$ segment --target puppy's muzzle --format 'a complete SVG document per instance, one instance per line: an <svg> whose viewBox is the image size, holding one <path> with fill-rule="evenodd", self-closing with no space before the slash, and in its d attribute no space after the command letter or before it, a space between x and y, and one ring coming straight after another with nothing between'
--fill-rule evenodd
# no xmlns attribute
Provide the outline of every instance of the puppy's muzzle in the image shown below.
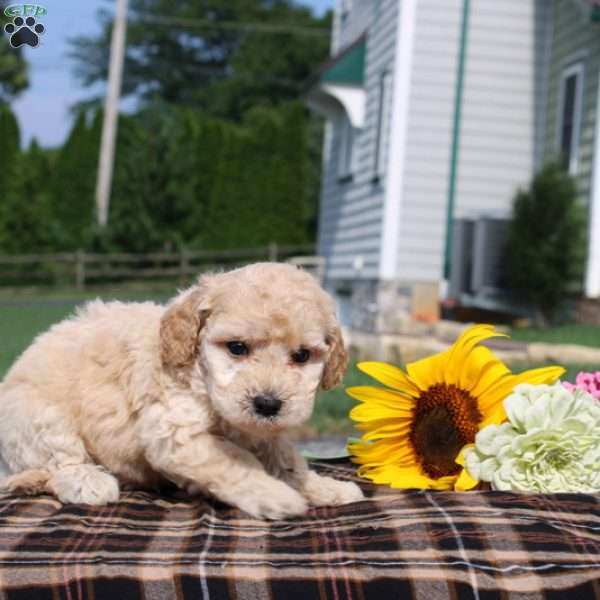
<svg viewBox="0 0 600 600"><path fill-rule="evenodd" d="M267 395L263 396L257 396L252 399L254 410L256 414L262 417L272 417L278 414L281 408L282 404L281 400L273 396Z"/></svg>

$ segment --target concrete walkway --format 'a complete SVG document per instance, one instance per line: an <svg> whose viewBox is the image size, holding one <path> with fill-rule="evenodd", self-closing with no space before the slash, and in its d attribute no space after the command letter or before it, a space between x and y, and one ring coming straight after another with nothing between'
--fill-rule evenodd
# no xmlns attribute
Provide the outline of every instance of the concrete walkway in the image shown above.
<svg viewBox="0 0 600 600"><path fill-rule="evenodd" d="M296 447L308 458L317 458L322 459L335 458L339 458L347 455L346 449L347 437L333 436L324 436L317 439L309 440L304 440L296 442Z"/></svg>

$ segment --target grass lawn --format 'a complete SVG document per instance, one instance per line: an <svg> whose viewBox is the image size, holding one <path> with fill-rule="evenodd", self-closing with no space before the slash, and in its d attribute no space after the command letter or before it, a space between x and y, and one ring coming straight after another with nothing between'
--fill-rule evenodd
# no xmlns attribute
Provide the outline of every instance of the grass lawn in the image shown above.
<svg viewBox="0 0 600 600"><path fill-rule="evenodd" d="M600 347L600 325L588 325L568 324L545 329L533 328L516 328L510 331L511 339L529 342L536 342L568 344L575 344L594 347Z"/></svg>
<svg viewBox="0 0 600 600"><path fill-rule="evenodd" d="M44 331L52 324L64 318L73 312L76 306L86 300L101 296L105 299L138 300L151 299L162 303L174 292L160 291L152 293L128 290L124 291L80 294L70 299L55 297L45 299L32 297L20 303L13 297L12 301L0 299L0 379L20 353L28 346L36 335ZM348 370L342 386L334 390L319 393L316 403L313 417L309 425L314 432L321 434L338 434L343 435L355 433L347 414L355 402L345 394L344 387L377 384L352 364ZM567 326L546 332L533 333L537 330L516 330L512 336L516 339L530 339L557 342L583 343L586 339L589 345L600 346L600 327ZM574 381L575 375L582 370L597 370L599 365L569 365L565 380ZM530 367L526 365L515 365L514 370L518 372ZM518 336L531 334L531 338ZM574 337L568 337L574 332L578 334Z"/></svg>
<svg viewBox="0 0 600 600"><path fill-rule="evenodd" d="M70 298L29 296L25 299L21 300L14 297L10 300L0 297L0 379L21 352L30 344L34 337L48 329L50 325L59 321L73 313L76 307L88 300L100 297L106 300L116 299L121 300L154 300L163 303L172 293L154 293L130 291L102 291L102 293L94 292L80 293L76 295L69 295Z"/></svg>

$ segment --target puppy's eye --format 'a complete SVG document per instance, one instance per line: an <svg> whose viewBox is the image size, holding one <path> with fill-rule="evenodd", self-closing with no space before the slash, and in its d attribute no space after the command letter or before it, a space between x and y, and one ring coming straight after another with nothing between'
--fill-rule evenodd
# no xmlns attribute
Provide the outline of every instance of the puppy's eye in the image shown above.
<svg viewBox="0 0 600 600"><path fill-rule="evenodd" d="M302 364L307 362L310 358L311 354L309 350L302 348L291 355L293 362L298 364Z"/></svg>
<svg viewBox="0 0 600 600"><path fill-rule="evenodd" d="M249 348L245 343L237 341L230 341L232 342L227 342L226 346L231 354L235 356L244 356L249 354Z"/></svg>

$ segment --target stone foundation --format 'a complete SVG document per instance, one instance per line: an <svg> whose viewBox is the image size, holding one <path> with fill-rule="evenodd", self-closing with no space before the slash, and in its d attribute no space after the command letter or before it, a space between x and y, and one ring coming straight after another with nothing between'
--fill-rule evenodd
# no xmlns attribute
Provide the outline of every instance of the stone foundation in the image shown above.
<svg viewBox="0 0 600 600"><path fill-rule="evenodd" d="M437 322L440 316L439 286L437 282L428 283L380 282L374 280L344 281L328 282L325 287L336 298L341 319L344 326L355 331L386 334L399 334L426 333L429 324Z"/></svg>
<svg viewBox="0 0 600 600"><path fill-rule="evenodd" d="M596 325L600 325L600 299L581 299L576 303L574 315L575 321L581 324Z"/></svg>

